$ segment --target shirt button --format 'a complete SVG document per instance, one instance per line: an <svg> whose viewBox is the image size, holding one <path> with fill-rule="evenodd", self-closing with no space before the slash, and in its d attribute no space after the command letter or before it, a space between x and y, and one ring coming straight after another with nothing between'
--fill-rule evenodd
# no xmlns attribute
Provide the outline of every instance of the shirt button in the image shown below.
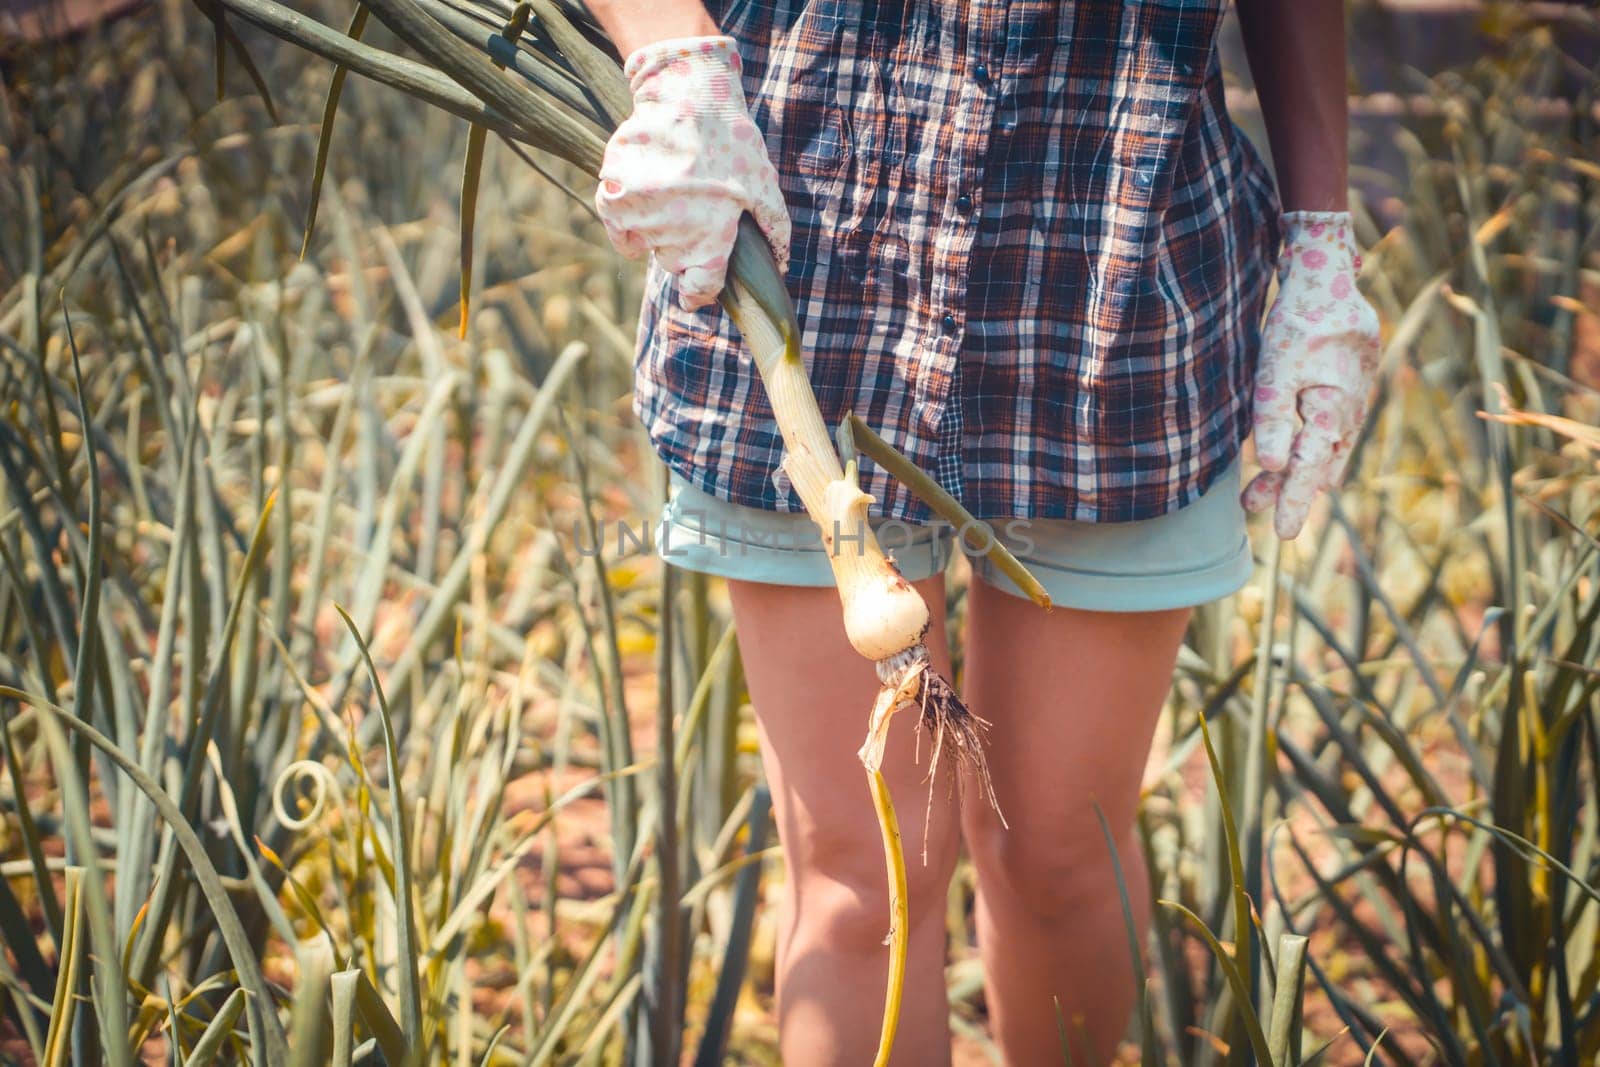
<svg viewBox="0 0 1600 1067"><path fill-rule="evenodd" d="M985 64L979 63L973 68L973 76L975 81L981 86L987 86L990 81L990 72Z"/></svg>
<svg viewBox="0 0 1600 1067"><path fill-rule="evenodd" d="M970 213L973 207L973 201L970 195L963 193L956 198L955 203L957 210L963 214Z"/></svg>
<svg viewBox="0 0 1600 1067"><path fill-rule="evenodd" d="M957 320L953 313L947 312L942 316L941 323L941 327L944 333L948 335L954 335L957 331L958 325Z"/></svg>

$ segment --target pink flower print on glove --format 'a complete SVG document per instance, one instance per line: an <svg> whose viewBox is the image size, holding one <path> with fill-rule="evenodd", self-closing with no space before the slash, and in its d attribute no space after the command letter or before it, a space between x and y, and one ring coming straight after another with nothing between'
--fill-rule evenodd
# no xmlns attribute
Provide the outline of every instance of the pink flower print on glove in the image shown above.
<svg viewBox="0 0 1600 1067"><path fill-rule="evenodd" d="M595 204L614 247L633 259L652 252L661 267L677 276L678 302L688 311L713 303L723 288L740 217L749 210L765 234L781 269L786 269L791 231L789 216L761 133L748 113L740 77L740 60L732 37L668 39L642 47L629 56L624 67L633 91L634 110L607 142Z"/></svg>
<svg viewBox="0 0 1600 1067"><path fill-rule="evenodd" d="M1256 456L1263 469L1245 488L1240 498L1247 510L1260 511L1275 507L1274 529L1283 540L1299 535L1316 495L1338 485L1355 441L1365 421L1369 394L1376 374L1379 352L1379 324L1375 311L1355 287L1359 263L1348 212L1287 212L1283 217L1285 240L1278 270L1279 294L1266 318L1254 393L1253 413Z"/></svg>

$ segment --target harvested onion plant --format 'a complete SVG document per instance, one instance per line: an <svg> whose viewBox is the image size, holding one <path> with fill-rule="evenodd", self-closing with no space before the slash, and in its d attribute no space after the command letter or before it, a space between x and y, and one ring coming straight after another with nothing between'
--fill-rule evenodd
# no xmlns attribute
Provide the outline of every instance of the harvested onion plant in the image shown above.
<svg viewBox="0 0 1600 1067"><path fill-rule="evenodd" d="M933 737L932 771L946 758L976 776L985 795L994 801L981 746L981 720L967 709L950 684L932 668L924 640L931 620L926 604L878 544L866 517L872 498L858 487L855 442L965 533L979 524L952 498L853 418L840 432L849 464L842 463L824 424L802 361L796 315L766 242L749 217L743 220L721 303L739 328L759 369L787 449L783 465L829 551L851 645L875 665L881 684L859 755L867 771L884 842L891 894L891 967L878 1062L886 1061L893 1042L907 943L904 859L893 805L880 768L893 715L912 708ZM473 211L484 136L492 129L521 153L521 145L543 150L594 175L601 163L608 132L631 106L626 84L600 30L582 12L557 0L375 0L359 5L346 35L271 0L221 0L226 9L339 65L323 117L314 183L320 186L345 71L355 71L465 118L473 125L463 180L462 325L465 329L469 295ZM370 12L421 56L423 63L373 48L358 41ZM983 547L1041 606L1050 606L1043 589L990 537ZM840 541L860 547L843 552Z"/></svg>

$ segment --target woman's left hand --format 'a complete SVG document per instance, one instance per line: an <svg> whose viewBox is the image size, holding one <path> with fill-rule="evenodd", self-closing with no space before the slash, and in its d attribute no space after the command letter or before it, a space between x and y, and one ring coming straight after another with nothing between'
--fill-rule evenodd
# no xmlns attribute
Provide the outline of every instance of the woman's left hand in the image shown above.
<svg viewBox="0 0 1600 1067"><path fill-rule="evenodd" d="M1255 450L1262 470L1245 488L1240 499L1250 512L1275 507L1274 526L1279 537L1290 540L1299 534L1317 494L1337 486L1364 421L1379 354L1379 325L1376 312L1355 286L1359 261L1348 212L1289 212L1284 215L1284 246L1278 269L1279 293L1266 319L1254 393Z"/></svg>

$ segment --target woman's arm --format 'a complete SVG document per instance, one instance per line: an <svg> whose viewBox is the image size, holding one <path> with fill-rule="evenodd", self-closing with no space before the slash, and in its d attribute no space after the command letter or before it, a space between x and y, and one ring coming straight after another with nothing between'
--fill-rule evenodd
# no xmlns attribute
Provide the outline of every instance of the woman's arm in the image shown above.
<svg viewBox="0 0 1600 1067"><path fill-rule="evenodd" d="M609 35L621 55L626 57L642 46L662 40L718 35L721 31L700 0L589 0L586 6Z"/></svg>
<svg viewBox="0 0 1600 1067"><path fill-rule="evenodd" d="M1343 0L1235 0L1248 59L1262 109L1283 207L1287 211L1347 211L1348 155L1348 114Z"/></svg>
<svg viewBox="0 0 1600 1067"><path fill-rule="evenodd" d="M1253 398L1254 452L1263 469L1246 487L1241 500L1249 510L1273 509L1276 533L1287 539L1298 535L1318 494L1338 486L1365 419L1367 401L1378 366L1380 332L1377 315L1356 286L1360 263L1348 207L1348 108L1345 81L1345 39L1342 0L1237 0L1240 20L1273 155L1283 212L1277 295L1263 327Z"/></svg>

